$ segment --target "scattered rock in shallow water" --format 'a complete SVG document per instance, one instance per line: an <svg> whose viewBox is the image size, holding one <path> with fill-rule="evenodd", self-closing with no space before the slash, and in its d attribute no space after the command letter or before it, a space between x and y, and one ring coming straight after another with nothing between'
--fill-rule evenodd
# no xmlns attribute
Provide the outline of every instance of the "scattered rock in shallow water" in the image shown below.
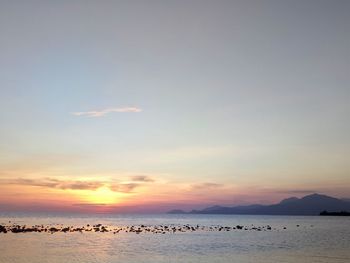
<svg viewBox="0 0 350 263"><path fill-rule="evenodd" d="M5 227L1 225L0 226L0 233L7 233L7 231Z"/></svg>
<svg viewBox="0 0 350 263"><path fill-rule="evenodd" d="M51 232L57 232L60 230L56 229L58 228L52 227L48 230Z"/></svg>
<svg viewBox="0 0 350 263"><path fill-rule="evenodd" d="M69 232L70 228L68 227L64 227L66 228L61 229L61 232L66 232L64 233Z"/></svg>
<svg viewBox="0 0 350 263"><path fill-rule="evenodd" d="M32 226L11 224L13 225L0 225L0 233L28 233L32 232L39 233L47 233L52 234L60 232L61 233L71 233L75 232L82 233L88 232L105 233L111 233L115 234L122 233L134 233L139 234L143 233L164 234L168 234L192 232L227 232L240 230L261 232L262 231L278 231L278 228L273 228L269 225L263 226L256 226L252 225L248 226L241 225L229 226L214 225L210 226L190 225L189 224L183 225L157 225L151 226L143 225L136 225L120 227L112 226L107 226L100 224L92 225L88 224L82 227L66 226L62 225L36 225ZM286 227L282 228L286 230Z"/></svg>

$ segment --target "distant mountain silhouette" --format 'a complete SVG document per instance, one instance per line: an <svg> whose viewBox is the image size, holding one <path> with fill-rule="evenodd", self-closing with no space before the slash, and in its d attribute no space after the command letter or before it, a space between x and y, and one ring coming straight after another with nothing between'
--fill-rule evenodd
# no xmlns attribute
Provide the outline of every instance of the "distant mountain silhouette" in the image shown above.
<svg viewBox="0 0 350 263"><path fill-rule="evenodd" d="M280 204L286 204L299 200L297 197L291 197L286 199L285 199L280 202Z"/></svg>
<svg viewBox="0 0 350 263"><path fill-rule="evenodd" d="M186 212L182 210L178 209L173 209L175 210L172 210L166 213L171 214L186 214Z"/></svg>
<svg viewBox="0 0 350 263"><path fill-rule="evenodd" d="M350 211L350 202L324 195L316 194L312 194L299 198L293 197L282 200L280 203L271 205L263 205L255 204L257 205L239 206L232 207L220 206L214 206L206 208L202 210L193 210L188 214L240 214L263 215L319 215L323 211L330 211L334 212L341 211ZM181 210L173 210L169 213L187 213Z"/></svg>

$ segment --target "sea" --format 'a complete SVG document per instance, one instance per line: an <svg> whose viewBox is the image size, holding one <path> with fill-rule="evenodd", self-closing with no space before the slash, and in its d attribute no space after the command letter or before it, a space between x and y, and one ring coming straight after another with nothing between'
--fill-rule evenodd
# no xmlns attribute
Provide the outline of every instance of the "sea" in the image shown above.
<svg viewBox="0 0 350 263"><path fill-rule="evenodd" d="M237 229L230 231L188 231L162 234L146 233L122 232L115 234L111 232L105 233L98 232L38 233L0 233L0 263L117 263L121 262L126 263L205 262L269 263L274 262L283 263L350 263L350 217L306 216L272 216L250 215L197 215L181 214L177 215L167 214L139 215L96 215L22 214L18 215L2 214L0 218L0 225L18 224L23 225L50 225L83 226L89 224L101 224L111 226L156 226L160 225L179 226L187 225L204 227L217 226L224 226L233 227L239 225L255 227L271 226L271 230L258 231L252 230Z"/></svg>

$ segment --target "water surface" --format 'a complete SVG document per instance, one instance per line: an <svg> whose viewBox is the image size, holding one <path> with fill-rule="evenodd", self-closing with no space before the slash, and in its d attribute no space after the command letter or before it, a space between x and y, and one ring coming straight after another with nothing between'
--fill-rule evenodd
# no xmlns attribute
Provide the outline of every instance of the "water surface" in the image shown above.
<svg viewBox="0 0 350 263"><path fill-rule="evenodd" d="M99 216L55 215L23 215L1 215L0 224L14 223L31 225L38 224L62 224L70 226L80 226L99 223L111 226L151 225L181 225L185 224L207 226L221 225L223 226L250 225L259 226L269 225L273 227L273 231L232 231L228 232L204 231L168 234L163 235L159 234L145 233L138 234L132 233L99 233L91 232L77 233L15 233L0 234L0 263L68 262L85 262L90 263L113 262L137 263L190 262L255 262L284 262L288 263L325 262L345 263L350 261L350 218L346 217L259 216L227 215L103 215Z"/></svg>

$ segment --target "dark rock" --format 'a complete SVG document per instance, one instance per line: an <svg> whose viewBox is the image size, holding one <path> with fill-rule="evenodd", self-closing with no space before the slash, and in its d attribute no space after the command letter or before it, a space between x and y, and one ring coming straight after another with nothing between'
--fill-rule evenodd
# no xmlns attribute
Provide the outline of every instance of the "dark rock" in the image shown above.
<svg viewBox="0 0 350 263"><path fill-rule="evenodd" d="M0 225L0 233L7 233L7 230L4 226Z"/></svg>

